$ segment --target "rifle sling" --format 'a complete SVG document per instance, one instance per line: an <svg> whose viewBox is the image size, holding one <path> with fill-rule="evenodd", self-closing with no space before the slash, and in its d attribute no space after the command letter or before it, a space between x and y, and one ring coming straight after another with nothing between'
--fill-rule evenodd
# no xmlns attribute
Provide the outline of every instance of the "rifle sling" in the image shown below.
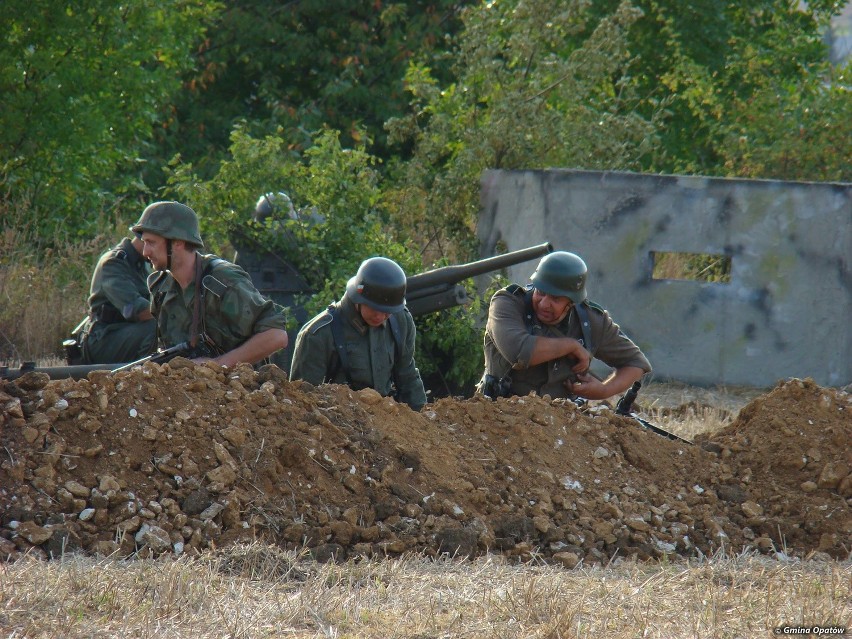
<svg viewBox="0 0 852 639"><path fill-rule="evenodd" d="M193 301L193 314L190 332L189 344L191 349L195 349L198 340L201 304L202 292L203 266L203 261L197 251L195 254L195 293Z"/></svg>

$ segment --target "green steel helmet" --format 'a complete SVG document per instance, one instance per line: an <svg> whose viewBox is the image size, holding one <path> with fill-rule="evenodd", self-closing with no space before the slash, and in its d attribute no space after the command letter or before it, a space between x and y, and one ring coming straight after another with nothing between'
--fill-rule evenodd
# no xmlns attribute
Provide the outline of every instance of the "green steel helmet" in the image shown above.
<svg viewBox="0 0 852 639"><path fill-rule="evenodd" d="M286 193L282 192L273 193L273 191L260 196L255 206L254 220L261 222L271 217L280 219L282 218L299 219L291 199Z"/></svg>
<svg viewBox="0 0 852 639"><path fill-rule="evenodd" d="M562 251L556 251L544 256L539 263L536 270L531 277L531 281L534 288L544 293L557 296L567 297L577 304L587 299L586 285L587 273L587 267L585 263L580 257L573 253Z"/></svg>
<svg viewBox="0 0 852 639"><path fill-rule="evenodd" d="M150 232L168 239L181 240L203 247L203 242L200 234L198 218L194 210L183 204L173 201L159 201L151 204L145 208L138 222L129 229L134 233Z"/></svg>
<svg viewBox="0 0 852 639"><path fill-rule="evenodd" d="M348 281L346 289L347 297L355 303L364 304L378 311L388 313L395 313L400 311L405 307L406 275L400 266L392 260L384 257L373 257L362 262L355 276Z"/></svg>

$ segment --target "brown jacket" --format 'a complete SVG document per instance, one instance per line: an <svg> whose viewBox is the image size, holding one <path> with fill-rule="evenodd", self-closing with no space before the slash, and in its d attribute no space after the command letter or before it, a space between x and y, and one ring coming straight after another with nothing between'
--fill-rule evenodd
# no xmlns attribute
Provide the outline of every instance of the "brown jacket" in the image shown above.
<svg viewBox="0 0 852 639"><path fill-rule="evenodd" d="M530 367L528 363L537 337L569 337L579 340L593 356L614 369L632 365L650 373L652 366L636 344L622 332L606 311L593 303L585 302L590 325L591 348L585 344L576 306L572 308L564 320L556 326L540 324L532 309L529 287L510 286L495 293L491 300L484 339L485 373L500 378L508 374L511 379L511 394L523 396L533 392L539 395L547 394L554 398L573 397L563 383L567 380L573 381L577 378L570 368L576 361L572 358L561 358Z"/></svg>

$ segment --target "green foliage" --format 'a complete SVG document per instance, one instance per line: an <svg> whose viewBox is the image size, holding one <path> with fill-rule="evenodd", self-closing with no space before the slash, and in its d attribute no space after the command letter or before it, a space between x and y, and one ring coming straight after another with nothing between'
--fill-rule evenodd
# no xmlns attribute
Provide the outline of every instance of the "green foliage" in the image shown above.
<svg viewBox="0 0 852 639"><path fill-rule="evenodd" d="M441 58L445 35L458 29L457 11L464 0L401 0L394 2L370 0L306 0L285 4L272 0L241 0L229 3L198 53L196 70L160 134L161 151L166 158L178 151L197 164L202 173L211 175L235 123L244 118L253 137L272 135L281 127L290 147L303 150L312 145L313 132L325 127L340 131L346 147L366 141L365 132L380 157L386 156L384 121L403 110L407 102L402 79L409 58L416 55L428 58L438 69L448 66Z"/></svg>
<svg viewBox="0 0 852 639"><path fill-rule="evenodd" d="M372 255L384 255L396 260L409 272L417 262L415 255L393 237L384 224L386 216L380 209L381 193L375 168L377 161L361 144L349 150L341 146L338 133L326 130L316 134L313 145L300 155L287 150L286 140L279 136L267 136L260 140L253 139L242 127L232 133L229 159L222 162L216 175L206 181L195 173L191 164L175 163L169 176L167 193L190 205L200 214L203 237L209 249L223 252L240 243L240 232L253 244L271 249L295 266L319 294L305 306L312 312L324 307L332 299L341 296L347 279L353 275L361 261ZM285 191L303 214L298 220L277 219L261 224L251 219L254 205L260 195L272 191Z"/></svg>
<svg viewBox="0 0 852 639"><path fill-rule="evenodd" d="M417 229L417 234L426 238L427 250L472 257L475 245L473 235L478 207L478 182L483 170L491 168L538 168L550 166L579 166L592 169L636 169L654 149L655 140L654 116L643 117L634 110L636 99L625 71L632 60L625 35L640 14L626 3L595 25L591 23L588 3L541 0L484 3L463 13L465 28L454 47L456 81L442 86L424 63L413 63L406 78L412 97L409 115L389 121L392 140L413 144L415 151L410 161L393 167L398 189L394 196L402 210L402 218Z"/></svg>
<svg viewBox="0 0 852 639"><path fill-rule="evenodd" d="M825 84L832 81L822 32L830 16L839 10L841 3L828 0L803 4L782 0L759 0L755 2L704 0L686 3L676 0L632 0L642 14L628 32L629 49L634 55L628 74L638 96L637 112L652 119L662 105L665 109L664 125L657 129L660 145L651 162L644 163L643 169L676 173L795 179L840 179L843 146L849 156L848 142L830 143L832 131L838 140L848 140L848 99L842 93L826 90ZM614 9L619 0L603 0L594 4L596 13L603 19Z"/></svg>
<svg viewBox="0 0 852 639"><path fill-rule="evenodd" d="M140 189L137 164L165 101L180 88L181 74L193 66L192 48L202 35L204 21L216 13L219 4L181 0L164 4L150 0L131 0L120 4L105 0L94 0L84 3L58 3L51 0L9 0L3 3L4 35L0 42L0 92L3 96L3 107L0 111L0 184L10 200L29 209L41 237L51 237L60 223L68 224L81 235L91 235L97 228L90 214L120 194L136 194Z"/></svg>

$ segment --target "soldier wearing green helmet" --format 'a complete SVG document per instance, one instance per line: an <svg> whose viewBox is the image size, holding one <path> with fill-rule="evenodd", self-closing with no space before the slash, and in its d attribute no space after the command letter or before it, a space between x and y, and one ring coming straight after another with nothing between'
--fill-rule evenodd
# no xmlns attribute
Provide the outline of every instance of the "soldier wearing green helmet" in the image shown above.
<svg viewBox="0 0 852 639"><path fill-rule="evenodd" d="M349 280L343 297L304 325L297 335L291 370L291 378L304 380L316 385L327 383L347 384L354 389L373 388L383 396L391 396L418 411L426 402L425 389L414 359L416 330L413 319L405 304L407 280L404 271L396 262L384 257L373 257L362 262L356 274Z"/></svg>
<svg viewBox="0 0 852 639"><path fill-rule="evenodd" d="M543 257L531 277L531 283L525 287L514 284L498 291L491 299L484 340L485 372L478 388L481 393L490 397L534 394L562 398L604 399L625 391L651 369L650 363L635 343L621 331L606 310L588 300L586 286L588 270L584 261L573 252L555 251ZM593 357L613 368L612 374L602 380L591 374L588 369Z"/></svg>
<svg viewBox="0 0 852 639"><path fill-rule="evenodd" d="M258 292L247 273L238 266L211 254L202 254L203 243L195 210L181 203L172 201L162 201L149 204L131 230L142 237L144 255L156 271L149 276L147 284L151 295L151 311L157 322L158 345L167 348L189 341L197 360L212 359L224 366L234 366L240 362L257 363L287 345L286 320L275 308L273 303Z"/></svg>

